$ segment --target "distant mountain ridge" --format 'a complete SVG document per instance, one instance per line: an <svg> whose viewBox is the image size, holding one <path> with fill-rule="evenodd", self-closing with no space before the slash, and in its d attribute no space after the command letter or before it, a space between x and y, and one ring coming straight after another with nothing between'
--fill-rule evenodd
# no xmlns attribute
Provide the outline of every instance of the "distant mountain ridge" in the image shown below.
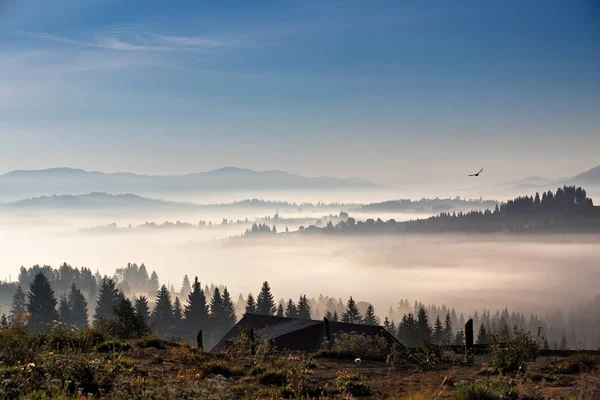
<svg viewBox="0 0 600 400"><path fill-rule="evenodd" d="M502 183L497 186L500 186L518 188L526 188L542 190L559 186L568 185L566 186L596 185L600 185L600 165L572 177L553 179L535 176L529 177L515 181Z"/></svg>
<svg viewBox="0 0 600 400"><path fill-rule="evenodd" d="M240 190L298 190L380 188L384 187L359 178L306 177L279 170L261 171L231 167L225 167L220 169L204 172L181 175L144 175L124 172L110 173L69 168L54 168L39 170L15 170L0 176L0 194L10 195L14 198L20 198L69 194L78 194L94 192L125 193L147 194L151 193L192 192L210 192Z"/></svg>

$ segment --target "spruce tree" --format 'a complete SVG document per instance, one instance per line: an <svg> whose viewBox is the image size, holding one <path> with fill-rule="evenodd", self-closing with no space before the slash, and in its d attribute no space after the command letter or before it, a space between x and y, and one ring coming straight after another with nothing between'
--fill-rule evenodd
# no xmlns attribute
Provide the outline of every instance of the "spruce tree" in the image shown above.
<svg viewBox="0 0 600 400"><path fill-rule="evenodd" d="M329 320L330 321L334 320L333 319L333 315L330 311L326 311L325 318Z"/></svg>
<svg viewBox="0 0 600 400"><path fill-rule="evenodd" d="M252 294L250 293L249 292L248 297L246 303L245 310L245 314L252 314L256 313L256 303L254 298Z"/></svg>
<svg viewBox="0 0 600 400"><path fill-rule="evenodd" d="M562 337L559 346L559 350L566 350L568 347L566 340L566 339L563 335Z"/></svg>
<svg viewBox="0 0 600 400"><path fill-rule="evenodd" d="M25 316L27 313L27 306L26 297L24 292L20 284L17 284L17 288L12 300L11 315L12 313L12 321L13 325L22 326L25 322Z"/></svg>
<svg viewBox="0 0 600 400"><path fill-rule="evenodd" d="M440 345L443 344L444 340L444 328L441 321L439 314L436 318L434 325L433 332L433 338L432 336L433 341L436 345Z"/></svg>
<svg viewBox="0 0 600 400"><path fill-rule="evenodd" d="M162 285L157 295L151 318L155 331L159 337L166 337L173 327L173 307L170 293L166 286L167 285Z"/></svg>
<svg viewBox="0 0 600 400"><path fill-rule="evenodd" d="M550 350L550 346L547 340L545 339L544 338L543 346L543 350Z"/></svg>
<svg viewBox="0 0 600 400"><path fill-rule="evenodd" d="M134 339L141 338L150 333L150 329L144 317L137 312L132 305L131 301L128 299L122 299L120 303L114 310L114 324L117 336L121 339Z"/></svg>
<svg viewBox="0 0 600 400"><path fill-rule="evenodd" d="M152 271L150 278L148 282L148 293L151 294L157 293L159 289L160 285L158 276L156 272Z"/></svg>
<svg viewBox="0 0 600 400"><path fill-rule="evenodd" d="M339 317L337 311L334 311L333 316L333 321L335 322L339 322Z"/></svg>
<svg viewBox="0 0 600 400"><path fill-rule="evenodd" d="M183 279L182 289L181 290L182 296L188 296L191 291L191 286L190 281L188 275L185 275Z"/></svg>
<svg viewBox="0 0 600 400"><path fill-rule="evenodd" d="M147 298L145 296L141 296L135 299L135 310L138 315L143 319L147 326L150 326L150 310Z"/></svg>
<svg viewBox="0 0 600 400"><path fill-rule="evenodd" d="M174 302L173 303L173 323L175 331L179 332L181 330L183 323L183 308L180 301L178 297L176 297Z"/></svg>
<svg viewBox="0 0 600 400"><path fill-rule="evenodd" d="M114 281L105 277L102 282L100 287L97 304L95 309L94 324L98 323L102 320L108 320L113 319L114 315L113 312L115 307L120 304L123 297L119 290L117 289Z"/></svg>
<svg viewBox="0 0 600 400"><path fill-rule="evenodd" d="M195 277L191 292L188 296L187 304L185 306L184 317L185 315L186 332L189 338L195 338L200 329L205 329L208 327L209 315L209 310L205 294L197 277Z"/></svg>
<svg viewBox="0 0 600 400"><path fill-rule="evenodd" d="M218 287L214 287L213 294L211 299L210 308L210 318L216 322L221 321L224 314L224 307L222 298Z"/></svg>
<svg viewBox="0 0 600 400"><path fill-rule="evenodd" d="M427 314L424 308L420 307L418 311L417 318L417 334L419 343L426 342L430 342L432 337L432 331L429 322Z"/></svg>
<svg viewBox="0 0 600 400"><path fill-rule="evenodd" d="M58 320L57 303L54 293L47 278L43 273L39 272L35 276L33 280L30 284L30 290L28 296L28 303L27 308L30 316L28 324L29 329L33 332L44 332L48 329L48 324Z"/></svg>
<svg viewBox="0 0 600 400"><path fill-rule="evenodd" d="M486 344L487 342L487 332L485 327L484 324L481 324L477 335L477 344Z"/></svg>
<svg viewBox="0 0 600 400"><path fill-rule="evenodd" d="M223 329L230 329L236 324L237 320L236 315L235 306L231 297L226 286L223 291L222 301L223 303Z"/></svg>
<svg viewBox="0 0 600 400"><path fill-rule="evenodd" d="M404 315L401 322L398 327L398 337L402 343L409 347L413 347L419 345L418 330L418 326L417 321L412 313L409 313Z"/></svg>
<svg viewBox="0 0 600 400"><path fill-rule="evenodd" d="M293 299L289 299L287 305L285 312L285 316L289 318L293 318L297 317L298 312L295 303L291 300Z"/></svg>
<svg viewBox="0 0 600 400"><path fill-rule="evenodd" d="M465 335L463 330L462 329L458 331L455 337L454 344L457 345L464 345L465 343Z"/></svg>
<svg viewBox="0 0 600 400"><path fill-rule="evenodd" d="M347 302L346 311L342 315L342 322L353 323L357 324L361 323L362 317L355 301L351 296Z"/></svg>
<svg viewBox="0 0 600 400"><path fill-rule="evenodd" d="M284 311L283 304L279 302L276 314L277 317L283 317L284 315Z"/></svg>
<svg viewBox="0 0 600 400"><path fill-rule="evenodd" d="M256 312L262 315L274 315L276 311L276 305L272 294L271 289L267 281L266 280L263 284L260 292L257 299Z"/></svg>
<svg viewBox="0 0 600 400"><path fill-rule="evenodd" d="M363 324L368 325L379 325L379 321L377 317L375 316L374 307L371 305L369 305L366 311L365 316L362 322Z"/></svg>
<svg viewBox="0 0 600 400"><path fill-rule="evenodd" d="M451 318L449 313L447 313L444 324L444 345L451 345L454 341L455 337L453 332Z"/></svg>
<svg viewBox="0 0 600 400"><path fill-rule="evenodd" d="M71 322L78 330L82 330L88 328L88 304L86 299L82 292L72 283L68 298L68 305L70 309L72 321Z"/></svg>
<svg viewBox="0 0 600 400"><path fill-rule="evenodd" d="M59 322L60 322L65 325L71 325L72 321L72 317L71 312L66 296L62 295L60 299L59 304L58 312L59 316Z"/></svg>
<svg viewBox="0 0 600 400"><path fill-rule="evenodd" d="M297 313L296 317L302 319L311 319L311 308L307 299L306 295L301 295L298 302L297 309Z"/></svg>

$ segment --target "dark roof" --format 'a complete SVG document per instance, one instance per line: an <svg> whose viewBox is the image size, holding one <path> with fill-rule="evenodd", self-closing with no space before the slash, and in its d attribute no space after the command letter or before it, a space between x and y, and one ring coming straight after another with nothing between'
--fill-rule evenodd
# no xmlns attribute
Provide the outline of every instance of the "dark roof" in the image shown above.
<svg viewBox="0 0 600 400"><path fill-rule="evenodd" d="M243 329L248 327L252 328L257 332L260 339L274 339L318 325L323 325L323 337L325 334L325 326L323 320L311 320L253 314L245 314L242 318L213 348L210 352L219 352L223 350L228 343L232 343L240 337ZM331 336L342 333L353 333L371 337L373 336L382 335L402 348L407 348L381 326L371 325L367 325L329 321L329 327ZM413 355L413 359L422 364L422 360L417 356ZM307 336L305 340L310 340Z"/></svg>

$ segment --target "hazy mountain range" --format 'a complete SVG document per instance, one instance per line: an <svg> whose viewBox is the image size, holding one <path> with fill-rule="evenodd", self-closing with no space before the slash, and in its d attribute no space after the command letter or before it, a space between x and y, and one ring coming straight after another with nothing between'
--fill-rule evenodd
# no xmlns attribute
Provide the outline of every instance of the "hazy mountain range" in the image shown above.
<svg viewBox="0 0 600 400"><path fill-rule="evenodd" d="M579 174L571 177L564 178L552 179L534 176L515 181L502 183L496 186L517 189L546 190L551 190L566 185L570 186L572 185L585 187L600 185L600 166L598 166Z"/></svg>
<svg viewBox="0 0 600 400"><path fill-rule="evenodd" d="M181 175L158 176L154 175L142 175L130 173L107 173L67 168L56 168L40 170L16 170L0 176L0 199L7 201L33 197L96 192L121 193L133 193L141 195L153 195L175 193L204 193L226 191L277 190L301 190L381 188L384 187L358 178L341 179L330 177L306 177L276 170L263 172L231 167L227 167L211 171Z"/></svg>

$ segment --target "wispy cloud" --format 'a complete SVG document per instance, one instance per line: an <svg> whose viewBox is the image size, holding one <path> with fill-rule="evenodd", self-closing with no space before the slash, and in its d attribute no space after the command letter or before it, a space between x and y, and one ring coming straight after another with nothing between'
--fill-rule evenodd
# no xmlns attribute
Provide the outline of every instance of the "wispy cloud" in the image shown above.
<svg viewBox="0 0 600 400"><path fill-rule="evenodd" d="M257 44L252 41L242 39L220 38L215 38L195 36L175 36L144 32L133 33L126 31L122 32L101 35L96 35L87 40L77 39L45 33L26 33L27 36L38 39L66 45L120 51L133 51L158 52L162 51L183 52L193 52L232 48L249 47Z"/></svg>

